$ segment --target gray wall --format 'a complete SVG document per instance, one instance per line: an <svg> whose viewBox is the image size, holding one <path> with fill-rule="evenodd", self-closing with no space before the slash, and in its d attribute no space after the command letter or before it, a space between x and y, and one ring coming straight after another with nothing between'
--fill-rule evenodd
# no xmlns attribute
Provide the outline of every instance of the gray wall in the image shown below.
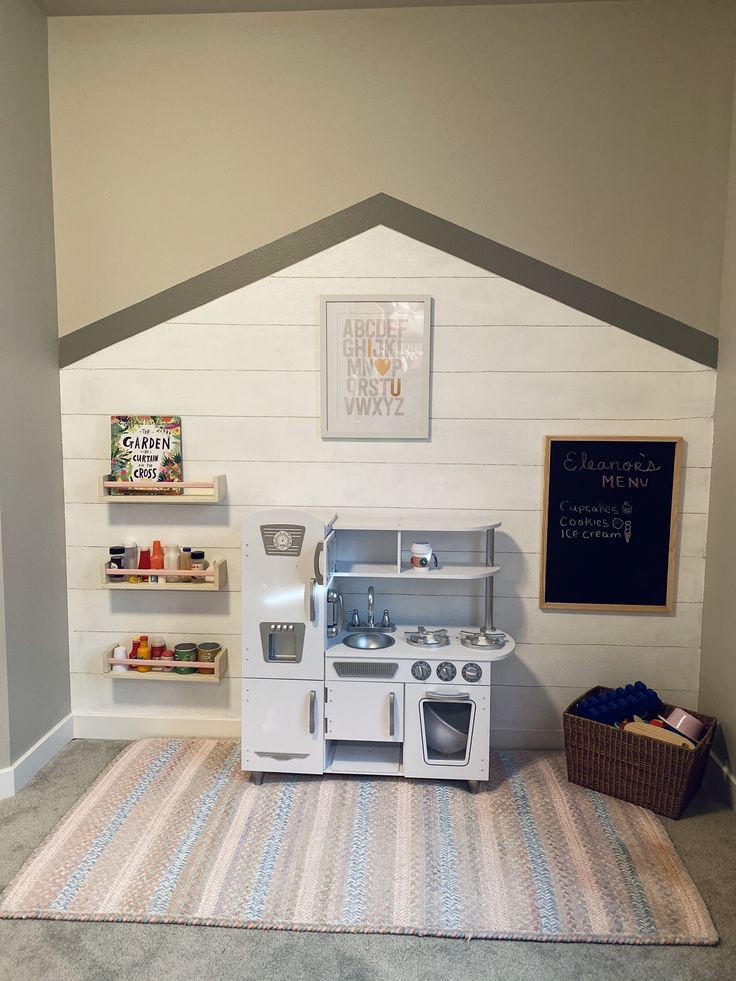
<svg viewBox="0 0 736 981"><path fill-rule="evenodd" d="M9 759L13 762L68 713L70 708L60 413L49 124L46 18L30 0L0 0L0 303L0 509L5 620L0 652L5 648L6 702L0 709L9 727Z"/></svg>
<svg viewBox="0 0 736 981"><path fill-rule="evenodd" d="M714 753L732 776L725 785L732 802L736 802L736 657L736 605L734 601L734 558L736 554L736 519L734 515L734 492L736 488L736 110L732 130L731 173L729 188L720 326L720 343L715 414L715 430L707 553L699 708L703 711L717 716L721 724L714 746Z"/></svg>
<svg viewBox="0 0 736 981"><path fill-rule="evenodd" d="M635 0L629 3L564 3L290 13L51 18L49 40L60 333L76 330L381 191L710 333L717 331L729 145L734 9L732 0Z"/></svg>
<svg viewBox="0 0 736 981"><path fill-rule="evenodd" d="M10 755L9 730L7 688L7 667L5 643L5 623L2 548L2 522L0 514L0 770L10 764Z"/></svg>

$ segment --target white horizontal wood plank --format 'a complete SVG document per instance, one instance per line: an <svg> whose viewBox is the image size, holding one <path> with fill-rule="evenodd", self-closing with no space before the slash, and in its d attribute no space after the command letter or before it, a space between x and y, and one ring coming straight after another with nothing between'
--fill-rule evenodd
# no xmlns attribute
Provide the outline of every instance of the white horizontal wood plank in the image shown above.
<svg viewBox="0 0 736 981"><path fill-rule="evenodd" d="M562 728L562 713L584 689L573 687L499 687L495 689L492 685L491 700L491 712L492 726L501 729L547 729ZM688 709L695 709L697 704L697 691L662 689L657 692L663 701Z"/></svg>
<svg viewBox="0 0 736 981"><path fill-rule="evenodd" d="M520 643L545 644L594 644L608 641L629 646L678 646L692 648L700 646L702 606L698 603L680 603L671 614L622 614L540 610L536 602L528 599L500 598L495 604L496 621L501 628L508 631Z"/></svg>
<svg viewBox="0 0 736 981"><path fill-rule="evenodd" d="M239 679L226 677L217 684L175 683L116 682L107 675L81 674L71 673L72 704L75 710L93 709L97 713L113 715L126 715L155 716L164 714L208 717L239 718L240 712L241 684Z"/></svg>
<svg viewBox="0 0 736 981"><path fill-rule="evenodd" d="M667 688L694 691L699 687L699 648L622 646L613 642L590 645L554 644L517 644L511 657L492 665L492 685L505 686L560 686L577 688L581 692L597 685L615 687L640 679L655 690Z"/></svg>
<svg viewBox="0 0 736 981"><path fill-rule="evenodd" d="M70 590L68 594L70 624L72 630L113 631L131 635L148 634L190 633L207 634L214 638L222 634L240 633L240 604L238 595L224 592L208 592L188 593L169 591L157 593L152 592L140 593L126 590L119 593L98 589L94 590Z"/></svg>
<svg viewBox="0 0 736 981"><path fill-rule="evenodd" d="M319 323L319 296L324 295L365 295L369 294L430 295L434 301L433 322L438 325L553 325L557 326L602 325L600 320L504 279L487 277L449 278L405 277L401 279L377 277L321 277L304 280L274 276L257 282L172 319L172 322L208 324L286 324L313 325Z"/></svg>
<svg viewBox="0 0 736 981"><path fill-rule="evenodd" d="M571 420L577 419L670 419L711 417L715 386L714 373L708 372L667 372L655 377L645 372L576 373L552 372L432 374L432 418L495 418ZM63 372L61 382L61 401L63 413L95 413L170 414L174 408L180 415L296 417L318 417L319 413L319 374L315 371L198 371L164 370L146 371L128 370L115 373L97 369L84 372Z"/></svg>
<svg viewBox="0 0 736 981"><path fill-rule="evenodd" d="M445 465L458 463L527 466L540 465L543 459L545 435L595 435L682 436L685 440L684 466L711 467L713 424L710 418L679 420L582 420L442 419L433 421L431 440L374 442L322 440L318 418L277 418L188 416L183 419L185 466L194 461L220 461L224 470L230 461L277 461L285 459L336 464L367 461L402 462L431 466L438 461ZM68 459L98 459L104 473L109 462L110 444L110 415L74 414L62 416L64 456Z"/></svg>
<svg viewBox="0 0 736 981"><path fill-rule="evenodd" d="M484 371L659 371L710 371L700 364L612 326L590 326L578 327L486 325L482 326L435 326L432 337L433 362L436 373ZM135 370L318 370L320 334L317 325L250 324L206 325L171 322L160 325L99 351L63 370L74 373L99 369L112 371Z"/></svg>
<svg viewBox="0 0 736 981"><path fill-rule="evenodd" d="M505 556L500 572L494 577L494 592L497 597L512 597L536 598L539 592L539 554L510 553ZM107 562L109 545L121 543L123 536L119 535L104 546L71 546L67 547L68 589L97 589L101 579L101 567ZM677 564L676 602L701 602L703 595L705 559L680 555ZM239 592L241 587L241 552L235 531L232 546L227 548L211 546L205 541L187 539L176 544L205 549L208 561L224 558L227 562L227 581L224 591ZM436 595L436 588L431 575L420 578L404 578L395 582L381 582L381 588L397 595ZM435 541L434 546L442 562L453 564L483 564L486 556L481 552L447 550ZM450 580L442 583L442 591L450 596L470 595L479 596L483 591L483 581ZM145 547L151 540L148 535L140 544ZM342 586L347 587L348 583L342 580Z"/></svg>
<svg viewBox="0 0 736 981"><path fill-rule="evenodd" d="M418 479L415 467L410 464L373 463L368 471L363 464L351 463L335 467L322 463L289 462L285 463L251 463L229 462L226 476L228 501L236 505L248 505L270 500L271 506L287 506L293 499L295 487L299 489L303 506L313 508L322 506L327 487L336 512L348 500L353 506L369 508L378 500L390 502L398 509L411 505L420 509L435 507L497 510L515 507L530 511L541 506L543 467L522 468L499 466L438 465L430 469ZM99 464L94 461L68 460L64 464L65 496L69 502L93 502L98 494L94 474L99 475ZM709 471L690 467L684 471L682 507L686 513L705 513L708 507ZM187 469L187 480L205 480L213 473L218 461L192 462Z"/></svg>
<svg viewBox="0 0 736 981"><path fill-rule="evenodd" d="M106 546L127 536L140 543L162 536L175 543L188 544L193 541L205 543L208 548L238 547L242 523L247 516L269 507L268 500L250 506L212 505L193 507L185 514L172 506L151 504L144 507L136 505L112 507L102 502L68 502L66 508L66 523L67 541L70 546ZM538 552L540 546L541 516L539 510L529 511L499 509L492 514L504 524L495 534L497 556L522 553L529 554ZM706 514L683 514L680 519L679 550L682 555L704 558L707 518ZM298 509L304 504L296 496L288 505ZM349 515L353 509L347 506L339 508L342 515ZM326 499L324 506L329 508L330 502Z"/></svg>

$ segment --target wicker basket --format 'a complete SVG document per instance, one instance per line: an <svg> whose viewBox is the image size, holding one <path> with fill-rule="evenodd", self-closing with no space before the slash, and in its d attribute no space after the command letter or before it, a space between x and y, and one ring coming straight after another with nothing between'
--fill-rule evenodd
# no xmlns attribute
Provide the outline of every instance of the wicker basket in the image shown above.
<svg viewBox="0 0 736 981"><path fill-rule="evenodd" d="M695 712L691 713L706 725L706 731L694 749L680 747L583 718L574 713L574 708L581 699L612 690L598 685L577 698L564 713L563 721L568 777L570 782L644 807L669 818L678 819L701 785L717 720L713 717ZM667 714L675 707L664 704L662 714Z"/></svg>

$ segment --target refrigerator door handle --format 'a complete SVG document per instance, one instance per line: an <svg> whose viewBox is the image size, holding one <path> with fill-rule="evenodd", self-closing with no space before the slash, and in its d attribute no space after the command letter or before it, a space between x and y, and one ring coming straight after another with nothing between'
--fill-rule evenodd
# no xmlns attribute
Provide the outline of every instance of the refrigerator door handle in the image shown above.
<svg viewBox="0 0 736 981"><path fill-rule="evenodd" d="M316 718L317 694L315 690L310 690L309 711L309 734L314 735L316 731Z"/></svg>
<svg viewBox="0 0 736 981"><path fill-rule="evenodd" d="M310 578L306 585L305 592L306 603L308 611L309 623L316 623L316 610L315 591L317 583L315 578Z"/></svg>
<svg viewBox="0 0 736 981"><path fill-rule="evenodd" d="M314 574L317 584L324 585L324 576L320 567L320 558L324 551L324 541L319 541L315 549L314 556Z"/></svg>

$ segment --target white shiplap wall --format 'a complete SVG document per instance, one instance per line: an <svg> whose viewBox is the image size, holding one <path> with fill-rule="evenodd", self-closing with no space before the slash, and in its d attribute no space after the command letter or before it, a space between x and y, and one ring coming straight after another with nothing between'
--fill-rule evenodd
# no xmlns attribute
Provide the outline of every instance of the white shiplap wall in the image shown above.
<svg viewBox="0 0 736 981"><path fill-rule="evenodd" d="M133 736L151 733L238 734L240 686L239 540L241 520L250 511L273 506L325 506L344 513L352 508L488 509L504 522L497 539L496 621L518 639L515 656L494 669L493 724L495 746L546 746L560 743L560 711L580 690L597 683L617 685L641 677L677 703L694 708L697 695L715 372L385 228L377 228L283 271L78 362L62 372L73 709L79 734ZM609 615L540 611L537 602L543 438L546 433L684 435L687 444L676 607L672 615ZM319 435L318 317L320 293L426 293L435 297L432 438L429 442L323 442ZM227 474L228 498L220 506L108 505L96 502L97 480L109 464L109 415L116 413L181 413L187 480ZM209 556L229 559L229 586L224 593L117 594L99 589L98 576L108 546L128 536L205 546ZM101 650L138 632L163 633L169 642L217 637L230 648L230 677L220 685L116 683L101 674ZM382 584L376 598L404 622L430 622L426 596L440 586L396 583L391 599ZM480 620L479 588L456 582L435 619L452 625ZM444 550L481 548L473 542L445 540ZM364 606L364 595L349 594L347 604Z"/></svg>

